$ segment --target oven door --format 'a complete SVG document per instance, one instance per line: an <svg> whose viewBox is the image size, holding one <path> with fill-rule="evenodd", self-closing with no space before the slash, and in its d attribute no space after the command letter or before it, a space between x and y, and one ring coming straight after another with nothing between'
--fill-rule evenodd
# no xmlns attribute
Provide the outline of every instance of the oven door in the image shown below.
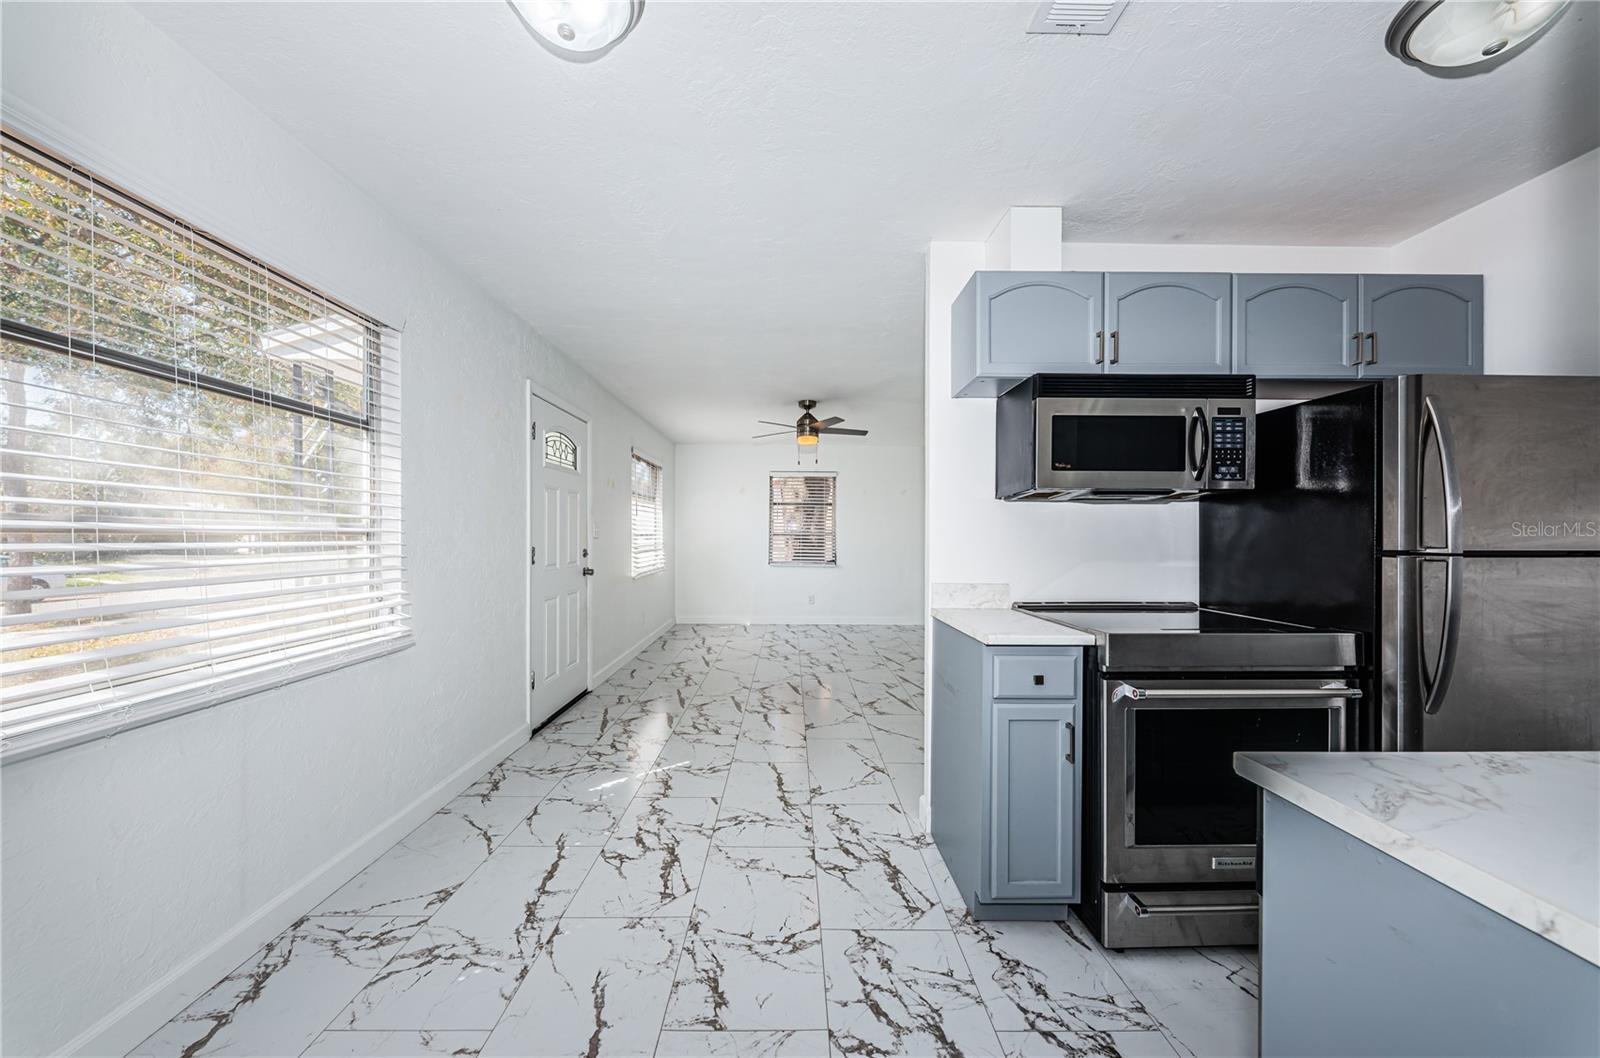
<svg viewBox="0 0 1600 1058"><path fill-rule="evenodd" d="M1241 751L1324 751L1344 749L1346 707L1362 693L1343 680L1105 679L1101 683L1105 882L1109 884L1226 883L1249 887L1255 877L1257 788L1234 772L1233 753Z"/></svg>
<svg viewBox="0 0 1600 1058"><path fill-rule="evenodd" d="M1036 401L1036 484L1040 490L1073 490L1092 489L1134 492L1186 492L1207 487L1212 408L1207 400L1124 398L1046 398Z"/></svg>

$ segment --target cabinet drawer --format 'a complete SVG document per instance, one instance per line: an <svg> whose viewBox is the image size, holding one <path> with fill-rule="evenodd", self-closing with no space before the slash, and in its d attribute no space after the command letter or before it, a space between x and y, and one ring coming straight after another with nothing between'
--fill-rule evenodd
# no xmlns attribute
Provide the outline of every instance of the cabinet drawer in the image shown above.
<svg viewBox="0 0 1600 1058"><path fill-rule="evenodd" d="M997 698L1076 698L1078 694L1077 677L1079 658L1073 655L1002 655L994 657L994 675L993 696Z"/></svg>

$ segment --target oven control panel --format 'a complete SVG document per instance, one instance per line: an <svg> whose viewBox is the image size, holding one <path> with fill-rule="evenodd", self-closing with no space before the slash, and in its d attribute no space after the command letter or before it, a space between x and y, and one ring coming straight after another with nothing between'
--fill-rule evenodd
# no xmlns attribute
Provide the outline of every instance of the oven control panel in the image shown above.
<svg viewBox="0 0 1600 1058"><path fill-rule="evenodd" d="M1246 479L1247 451L1246 420L1242 415L1225 415L1219 413L1213 417L1211 424L1211 480L1216 481L1242 481Z"/></svg>

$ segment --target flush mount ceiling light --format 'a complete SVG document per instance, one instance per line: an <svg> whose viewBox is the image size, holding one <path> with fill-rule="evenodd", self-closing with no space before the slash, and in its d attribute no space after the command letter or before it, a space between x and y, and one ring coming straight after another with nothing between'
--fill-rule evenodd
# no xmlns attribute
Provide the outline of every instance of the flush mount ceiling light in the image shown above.
<svg viewBox="0 0 1600 1058"><path fill-rule="evenodd" d="M1502 64L1544 34L1570 5L1570 0L1414 0L1403 7L1390 26L1385 40L1388 51L1403 61L1438 77L1461 77L1480 73Z"/></svg>
<svg viewBox="0 0 1600 1058"><path fill-rule="evenodd" d="M594 61L607 53L633 29L642 16L643 0L507 0L510 6L539 43L560 57L575 62Z"/></svg>

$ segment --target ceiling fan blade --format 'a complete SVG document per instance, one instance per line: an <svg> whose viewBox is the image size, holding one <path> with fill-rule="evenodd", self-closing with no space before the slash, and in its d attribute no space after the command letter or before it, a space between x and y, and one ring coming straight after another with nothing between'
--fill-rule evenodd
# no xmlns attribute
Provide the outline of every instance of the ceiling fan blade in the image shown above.
<svg viewBox="0 0 1600 1058"><path fill-rule="evenodd" d="M818 422L816 424L818 428L827 429L843 422L843 418L835 416Z"/></svg>
<svg viewBox="0 0 1600 1058"><path fill-rule="evenodd" d="M758 420L759 424L783 427L793 430L795 425L791 423L783 423L764 420Z"/></svg>
<svg viewBox="0 0 1600 1058"><path fill-rule="evenodd" d="M752 435L752 439L757 439L766 438L783 435L790 435L794 432L789 429L756 435Z"/></svg>
<svg viewBox="0 0 1600 1058"><path fill-rule="evenodd" d="M868 430L841 428L829 428L820 432L830 435L867 436Z"/></svg>

